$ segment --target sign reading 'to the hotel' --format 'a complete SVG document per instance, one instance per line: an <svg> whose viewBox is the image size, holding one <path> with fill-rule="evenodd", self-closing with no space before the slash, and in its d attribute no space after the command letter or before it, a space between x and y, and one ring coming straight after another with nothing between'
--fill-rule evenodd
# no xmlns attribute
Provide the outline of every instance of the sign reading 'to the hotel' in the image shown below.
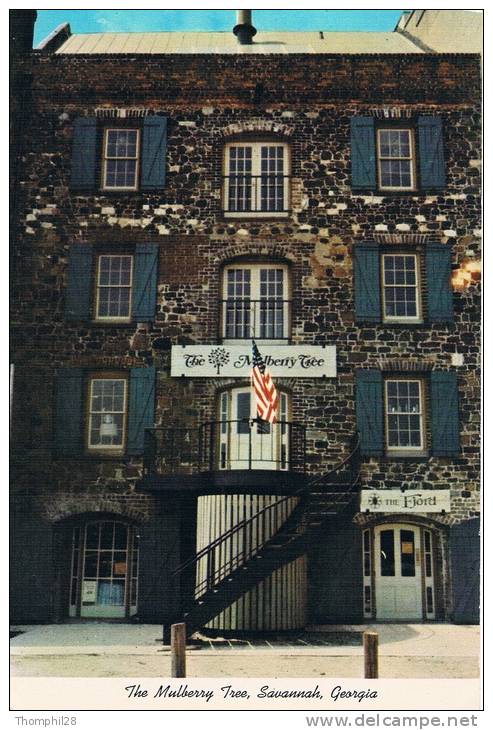
<svg viewBox="0 0 493 730"><path fill-rule="evenodd" d="M252 365L252 344L238 345L222 345L199 345L173 346L171 356L171 376L200 377L249 377ZM259 348L265 364L273 377L301 377L316 378L336 376L336 348L332 346L280 346L259 344Z"/></svg>

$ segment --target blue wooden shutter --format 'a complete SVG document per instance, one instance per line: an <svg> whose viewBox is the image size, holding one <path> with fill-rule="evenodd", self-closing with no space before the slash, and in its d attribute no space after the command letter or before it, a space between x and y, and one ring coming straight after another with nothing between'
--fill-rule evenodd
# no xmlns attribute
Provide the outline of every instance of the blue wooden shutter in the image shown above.
<svg viewBox="0 0 493 730"><path fill-rule="evenodd" d="M383 381L382 372L375 370L356 370L355 399L357 426L360 439L360 449L363 456L379 456L383 454L383 436L384 432L383 419Z"/></svg>
<svg viewBox="0 0 493 730"><path fill-rule="evenodd" d="M76 456L80 454L82 449L83 401L83 372L81 368L67 368L59 368L56 377L55 409L54 418L54 444L56 456Z"/></svg>
<svg viewBox="0 0 493 730"><path fill-rule="evenodd" d="M449 565L452 593L451 617L453 622L459 624L478 624L480 619L481 557L481 534L480 517L451 525L449 535Z"/></svg>
<svg viewBox="0 0 493 730"><path fill-rule="evenodd" d="M431 117L419 116L418 122L419 161L420 185L423 188L444 188L446 183L445 176L445 168L442 127L442 121L440 117Z"/></svg>
<svg viewBox="0 0 493 730"><path fill-rule="evenodd" d="M157 283L158 255L159 249L158 244L152 243L138 243L135 250L132 296L132 318L136 321L151 321L155 318Z"/></svg>
<svg viewBox="0 0 493 730"><path fill-rule="evenodd" d="M91 299L92 277L92 247L86 244L77 244L71 244L69 252L67 278L66 298L65 303L65 315L67 320L83 320L88 319L90 315Z"/></svg>
<svg viewBox="0 0 493 730"><path fill-rule="evenodd" d="M375 190L376 186L376 167L375 144L374 117L367 117L357 116L351 118L351 155L352 187Z"/></svg>
<svg viewBox="0 0 493 730"><path fill-rule="evenodd" d="M97 125L96 118L86 117L75 118L73 131L71 176L70 183L70 188L74 190L90 190L96 188L96 164L97 142Z"/></svg>
<svg viewBox="0 0 493 730"><path fill-rule="evenodd" d="M354 272L355 318L357 322L365 322L376 323L381 321L381 296L380 273L380 261L379 248L377 244L372 243L368 244L358 244L354 246L354 254L353 258Z"/></svg>
<svg viewBox="0 0 493 730"><path fill-rule="evenodd" d="M144 118L142 141L141 180L141 190L147 190L160 189L164 188L165 182L166 156L166 142L167 118L160 116L149 116Z"/></svg>
<svg viewBox="0 0 493 730"><path fill-rule="evenodd" d="M450 246L436 243L427 245L425 259L427 288L428 292L427 311L427 317L429 322L452 322L454 318L453 313L453 305L451 283L451 251Z"/></svg>
<svg viewBox="0 0 493 730"><path fill-rule="evenodd" d="M430 378L431 422L432 452L434 456L453 456L458 455L460 450L457 378L455 371L431 371Z"/></svg>
<svg viewBox="0 0 493 730"><path fill-rule="evenodd" d="M154 367L146 368L132 368L130 372L128 419L127 453L131 455L142 455L144 448L144 433L146 428L152 428L154 424L155 386L156 371Z"/></svg>

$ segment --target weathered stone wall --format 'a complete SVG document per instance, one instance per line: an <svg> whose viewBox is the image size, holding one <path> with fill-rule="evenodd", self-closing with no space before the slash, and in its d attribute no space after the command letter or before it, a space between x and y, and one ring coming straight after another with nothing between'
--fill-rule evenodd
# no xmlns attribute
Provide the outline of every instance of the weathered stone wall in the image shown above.
<svg viewBox="0 0 493 730"><path fill-rule="evenodd" d="M479 293L477 283L454 293L455 322L449 325L359 326L354 321L352 249L357 242L375 239L385 244L424 247L429 240L453 244L453 267L479 255L480 217L480 122L478 61L474 56L418 56L406 57L284 57L76 58L39 56L34 65L33 83L35 107L20 179L22 231L14 251L13 358L17 368L14 413L14 489L22 493L106 494L127 501L144 515L150 507L146 497L134 494L142 460L89 457L78 460L52 460L53 372L59 365L123 368L154 363L159 370L156 425L194 425L214 417L215 395L226 380L176 380L169 377L170 345L217 342L221 268L237 256L282 260L290 265L293 301L292 343L336 346L338 374L335 380L295 379L281 383L291 390L293 419L308 425L308 469L318 472L343 456L354 428L354 368L364 366L405 368L411 357L425 369L451 367L451 353L464 354L464 365L458 368L462 452L459 459L366 460L362 470L364 486L451 487L453 511L449 522L476 515L479 466ZM120 107L168 114L167 186L159 192L72 194L68 189L73 118ZM63 314L69 246L76 241L116 246L144 241L158 241L160 256L157 314L153 324L109 326L67 323ZM437 194L360 194L350 190L350 117L356 114L404 118L437 113L442 117L448 188ZM285 219L225 219L220 205L224 141L247 133L273 134L290 144L293 212Z"/></svg>

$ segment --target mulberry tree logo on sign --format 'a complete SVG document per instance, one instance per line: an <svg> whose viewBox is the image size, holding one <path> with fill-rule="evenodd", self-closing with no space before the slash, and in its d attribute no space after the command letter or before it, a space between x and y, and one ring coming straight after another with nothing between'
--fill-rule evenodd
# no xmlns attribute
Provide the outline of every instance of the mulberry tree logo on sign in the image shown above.
<svg viewBox="0 0 493 730"><path fill-rule="evenodd" d="M220 375L220 369L229 363L230 357L229 353L223 348L214 348L210 353L208 357L208 361L217 368L217 374Z"/></svg>

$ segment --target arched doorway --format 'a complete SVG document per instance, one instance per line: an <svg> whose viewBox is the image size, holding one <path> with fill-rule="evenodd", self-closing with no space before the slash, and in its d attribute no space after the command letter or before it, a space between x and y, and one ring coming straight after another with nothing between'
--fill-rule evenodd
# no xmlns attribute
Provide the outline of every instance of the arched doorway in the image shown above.
<svg viewBox="0 0 493 730"><path fill-rule="evenodd" d="M407 621L418 621L435 619L437 615L436 604L436 537L430 528L417 524L394 522L386 522L364 530L363 539L364 616L378 620Z"/></svg>
<svg viewBox="0 0 493 730"><path fill-rule="evenodd" d="M240 469L285 470L289 469L290 459L290 444L292 440L292 426L290 422L290 401L288 393L279 390L279 409L277 422L273 424L257 421L256 405L251 386L244 386L229 389L220 393L218 405L218 434L219 438L218 449L218 468L227 470Z"/></svg>
<svg viewBox="0 0 493 730"><path fill-rule="evenodd" d="M122 521L107 519L102 520L93 519L72 527L71 542L71 560L68 616L86 618L127 618L137 613L138 597L138 536L134 527Z"/></svg>

